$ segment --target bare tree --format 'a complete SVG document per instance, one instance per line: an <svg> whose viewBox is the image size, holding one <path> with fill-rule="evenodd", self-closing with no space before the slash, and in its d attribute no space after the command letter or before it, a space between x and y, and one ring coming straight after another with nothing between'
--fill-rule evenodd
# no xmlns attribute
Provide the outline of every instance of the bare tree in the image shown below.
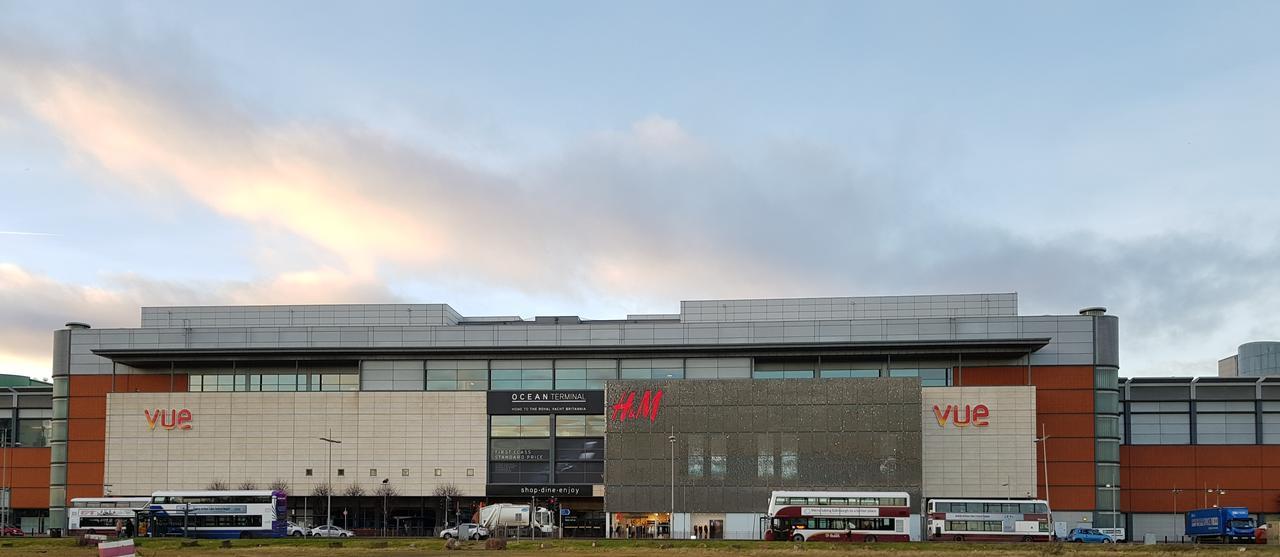
<svg viewBox="0 0 1280 557"><path fill-rule="evenodd" d="M347 497L360 497L366 494L364 490L359 484L353 484L344 489L343 495Z"/></svg>
<svg viewBox="0 0 1280 557"><path fill-rule="evenodd" d="M398 491L394 486L389 483L382 483L376 488L373 494L379 497L398 497L399 495Z"/></svg>
<svg viewBox="0 0 1280 557"><path fill-rule="evenodd" d="M333 492L331 485L327 483L322 483L324 484L319 484L313 487L311 495L317 497L325 497L331 495Z"/></svg>
<svg viewBox="0 0 1280 557"><path fill-rule="evenodd" d="M437 497L445 497L456 498L462 496L462 491L455 484L448 482L436 485L433 494Z"/></svg>
<svg viewBox="0 0 1280 557"><path fill-rule="evenodd" d="M289 483L285 480L281 478L278 478L269 485L269 489L273 491L278 491L287 494L289 493Z"/></svg>
<svg viewBox="0 0 1280 557"><path fill-rule="evenodd" d="M437 484L433 492L434 496L439 498L444 511L441 515L443 522L443 526L447 527L451 523L448 517L451 503L455 501L462 496L462 491L454 484L450 482Z"/></svg>
<svg viewBox="0 0 1280 557"><path fill-rule="evenodd" d="M239 490L256 490L257 488L256 483L250 480L247 480L240 483L237 488Z"/></svg>
<svg viewBox="0 0 1280 557"><path fill-rule="evenodd" d="M229 488L228 484L220 479L215 479L207 483L206 490L213 491L217 491L228 490Z"/></svg>

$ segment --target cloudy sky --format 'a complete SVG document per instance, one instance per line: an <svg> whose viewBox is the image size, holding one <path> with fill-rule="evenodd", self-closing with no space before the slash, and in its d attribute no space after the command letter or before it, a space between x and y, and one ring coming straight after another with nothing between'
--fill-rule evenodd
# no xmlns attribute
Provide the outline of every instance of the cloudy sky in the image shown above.
<svg viewBox="0 0 1280 557"><path fill-rule="evenodd" d="M1280 338L1280 4L1269 0L1220 2L552 2L0 2L0 371L48 377L51 331L74 319L101 327L138 325L141 305L354 302L448 302L465 315L568 314L610 319L637 312L676 312L681 299L994 292L1017 291L1023 314L1072 313L1082 306L1105 305L1122 320L1122 370L1125 375L1208 374L1243 341Z"/></svg>

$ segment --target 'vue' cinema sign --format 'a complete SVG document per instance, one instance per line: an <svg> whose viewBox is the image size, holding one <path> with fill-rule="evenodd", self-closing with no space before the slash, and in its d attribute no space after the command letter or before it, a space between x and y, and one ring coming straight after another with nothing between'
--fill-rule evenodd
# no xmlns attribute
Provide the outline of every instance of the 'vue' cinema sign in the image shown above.
<svg viewBox="0 0 1280 557"><path fill-rule="evenodd" d="M939 427L946 427L948 422L957 427L963 428L971 425L975 427L985 427L989 425L990 410L985 404L979 404L975 406L965 405L948 404L943 406L933 405L933 411Z"/></svg>
<svg viewBox="0 0 1280 557"><path fill-rule="evenodd" d="M149 426L149 430L153 430L158 426L163 429L168 430L178 429L185 430L191 429L192 414L190 409L167 409L144 410L144 414Z"/></svg>

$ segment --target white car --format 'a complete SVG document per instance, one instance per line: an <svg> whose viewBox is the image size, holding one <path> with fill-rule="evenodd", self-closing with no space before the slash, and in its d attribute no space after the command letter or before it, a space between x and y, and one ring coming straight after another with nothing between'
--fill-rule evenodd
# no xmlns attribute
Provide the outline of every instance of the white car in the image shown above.
<svg viewBox="0 0 1280 557"><path fill-rule="evenodd" d="M293 537L307 537L311 535L311 529L292 522L287 522L287 535Z"/></svg>
<svg viewBox="0 0 1280 557"><path fill-rule="evenodd" d="M311 528L311 537L352 537L355 535L352 531L332 525L324 525Z"/></svg>
<svg viewBox="0 0 1280 557"><path fill-rule="evenodd" d="M467 526L470 533L470 539L475 540L485 539L490 535L487 529L475 523L464 523L459 526ZM457 526L442 530L440 537L444 539L449 539L457 537L459 527Z"/></svg>

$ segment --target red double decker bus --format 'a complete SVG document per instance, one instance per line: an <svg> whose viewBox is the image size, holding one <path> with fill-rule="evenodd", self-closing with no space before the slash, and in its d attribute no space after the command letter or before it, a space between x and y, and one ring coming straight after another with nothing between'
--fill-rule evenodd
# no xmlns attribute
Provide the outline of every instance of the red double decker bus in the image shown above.
<svg viewBox="0 0 1280 557"><path fill-rule="evenodd" d="M904 492L859 492L777 491L772 493L768 511L769 526L765 533L765 540L868 542L885 541L910 541L909 523L910 519L909 495Z"/></svg>

